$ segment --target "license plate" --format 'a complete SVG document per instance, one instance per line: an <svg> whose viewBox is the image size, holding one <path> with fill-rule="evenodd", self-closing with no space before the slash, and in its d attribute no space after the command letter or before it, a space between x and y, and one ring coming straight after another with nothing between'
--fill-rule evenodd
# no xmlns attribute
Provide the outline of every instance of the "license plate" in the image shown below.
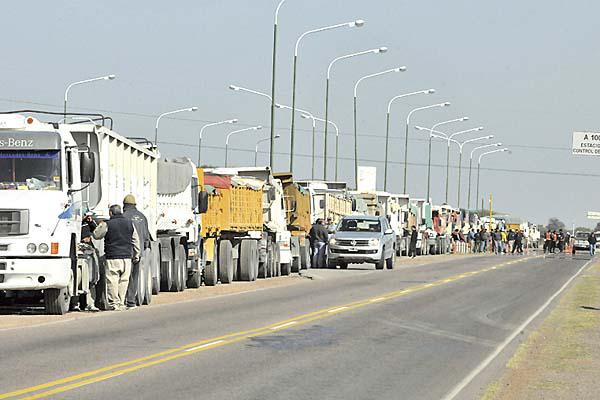
<svg viewBox="0 0 600 400"><path fill-rule="evenodd" d="M358 252L358 249L356 248L349 248L348 251L351 252Z"/></svg>

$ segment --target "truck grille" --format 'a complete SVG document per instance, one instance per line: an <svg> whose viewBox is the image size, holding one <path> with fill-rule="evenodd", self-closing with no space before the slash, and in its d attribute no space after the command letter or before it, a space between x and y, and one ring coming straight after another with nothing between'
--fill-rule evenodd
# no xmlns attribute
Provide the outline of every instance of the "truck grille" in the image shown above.
<svg viewBox="0 0 600 400"><path fill-rule="evenodd" d="M24 235L28 234L29 220L29 210L5 210L0 210L0 237L12 236L17 235Z"/></svg>
<svg viewBox="0 0 600 400"><path fill-rule="evenodd" d="M353 246L351 247L360 246L368 246L369 244L369 240L344 240L338 239L340 240L336 240L336 245L341 246Z"/></svg>
<svg viewBox="0 0 600 400"><path fill-rule="evenodd" d="M6 263L0 263L0 272L6 270ZM0 283L4 283L4 274L0 273Z"/></svg>

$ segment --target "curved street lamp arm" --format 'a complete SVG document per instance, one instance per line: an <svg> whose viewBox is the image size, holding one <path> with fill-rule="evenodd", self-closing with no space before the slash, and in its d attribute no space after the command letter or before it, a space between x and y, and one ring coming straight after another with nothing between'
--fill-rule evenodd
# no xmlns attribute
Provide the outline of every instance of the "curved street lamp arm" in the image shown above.
<svg viewBox="0 0 600 400"><path fill-rule="evenodd" d="M449 106L451 104L448 102L444 102L446 103L441 103L425 106L416 108L410 111L408 115L407 116L407 120L406 118L407 126L410 122L410 117L411 117L413 113L418 111L432 108L439 107Z"/></svg>
<svg viewBox="0 0 600 400"><path fill-rule="evenodd" d="M470 158L472 159L475 151L486 148L502 146L502 143L495 143L493 144L489 144L480 146L473 148L470 154Z"/></svg>
<svg viewBox="0 0 600 400"><path fill-rule="evenodd" d="M407 67L401 66L403 67L398 67L391 69L390 69L376 73L367 75L360 78L356 83L354 89L354 97L357 97L357 89L359 85L363 80L379 76L390 73L395 72L405 71Z"/></svg>
<svg viewBox="0 0 600 400"><path fill-rule="evenodd" d="M276 7L274 20L274 24L277 25L278 23L278 17L280 9L285 2L287 0L281 0L277 7Z"/></svg>
<svg viewBox="0 0 600 400"><path fill-rule="evenodd" d="M398 100L398 99L415 95L420 94L431 94L435 93L435 89L428 89L426 90L422 90L404 94L398 95L394 97L389 101L387 109L387 111L388 115L391 111L391 107L394 101Z"/></svg>
<svg viewBox="0 0 600 400"><path fill-rule="evenodd" d="M478 164L480 164L483 156L495 153L508 151L508 148L502 148L504 149L499 149L486 152L485 152L481 154L480 155L478 160Z"/></svg>
<svg viewBox="0 0 600 400"><path fill-rule="evenodd" d="M384 47L379 47L381 48L372 49L346 55L338 57L332 60L329 65L327 71L327 77L329 80L332 66L338 61L345 59L350 58L357 56L373 53L384 53L388 49ZM385 51L382 50L385 49Z"/></svg>

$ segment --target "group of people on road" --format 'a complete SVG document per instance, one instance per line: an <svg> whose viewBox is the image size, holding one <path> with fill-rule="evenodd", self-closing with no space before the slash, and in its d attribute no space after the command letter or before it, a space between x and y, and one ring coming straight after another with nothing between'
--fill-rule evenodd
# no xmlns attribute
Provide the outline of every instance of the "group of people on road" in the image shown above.
<svg viewBox="0 0 600 400"><path fill-rule="evenodd" d="M553 230L552 231L548 230L545 234L544 239L543 249L544 253L550 253L554 254L558 250L559 254L560 253L564 252L566 246L570 241L570 233L564 233L562 229L557 230L559 231Z"/></svg>
<svg viewBox="0 0 600 400"><path fill-rule="evenodd" d="M93 249L93 259L99 265L100 275L105 276L106 288L106 304L101 305L105 310L118 311L134 308L138 305L138 291L140 267L140 262L145 252L150 246L151 238L147 220L143 213L136 208L136 198L130 194L123 199L123 207L117 204L109 206L109 219L105 221L96 221L91 214L86 215L83 221L82 232L82 243L88 249ZM96 289L95 299L86 298L86 311L97 311L100 300ZM95 249L92 239L104 241L103 249Z"/></svg>
<svg viewBox="0 0 600 400"><path fill-rule="evenodd" d="M524 234L522 230L504 229L497 228L489 232L483 226L477 230L473 228L469 231L466 237L466 241L472 253L478 253L493 252L498 255L507 254L523 254L523 250ZM465 241L459 237L465 237L457 228L455 236L453 233L453 239L456 235L460 241Z"/></svg>

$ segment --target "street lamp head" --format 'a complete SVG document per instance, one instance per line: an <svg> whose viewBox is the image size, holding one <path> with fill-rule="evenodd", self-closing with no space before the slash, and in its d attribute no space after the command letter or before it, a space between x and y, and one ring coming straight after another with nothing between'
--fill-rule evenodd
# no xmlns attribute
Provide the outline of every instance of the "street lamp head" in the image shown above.
<svg viewBox="0 0 600 400"><path fill-rule="evenodd" d="M446 102L441 105L444 107L446 107L451 105L451 103L450 102Z"/></svg>
<svg viewBox="0 0 600 400"><path fill-rule="evenodd" d="M389 50L388 49L387 47L381 47L379 48L374 50L375 53L385 53Z"/></svg>
<svg viewBox="0 0 600 400"><path fill-rule="evenodd" d="M397 68L393 71L398 72L402 72L406 71L407 67L406 66L402 66Z"/></svg>
<svg viewBox="0 0 600 400"><path fill-rule="evenodd" d="M435 93L435 89L430 89L425 92L427 94L433 94Z"/></svg>
<svg viewBox="0 0 600 400"><path fill-rule="evenodd" d="M283 109L285 107L282 105L277 103L276 105L275 103L275 107L279 109Z"/></svg>
<svg viewBox="0 0 600 400"><path fill-rule="evenodd" d="M497 143L494 145L498 147L503 145L502 144L501 142L500 142L498 143Z"/></svg>
<svg viewBox="0 0 600 400"><path fill-rule="evenodd" d="M311 118L310 116L306 114L302 114L301 117L306 119L310 119Z"/></svg>
<svg viewBox="0 0 600 400"><path fill-rule="evenodd" d="M481 131L485 129L483 128L485 127L481 126L475 129L478 131Z"/></svg>
<svg viewBox="0 0 600 400"><path fill-rule="evenodd" d="M257 130L261 130L263 127L260 125L257 126L252 129Z"/></svg>
<svg viewBox="0 0 600 400"><path fill-rule="evenodd" d="M230 120L228 120L227 123L232 124L234 124L238 122L238 119L236 118Z"/></svg>
<svg viewBox="0 0 600 400"><path fill-rule="evenodd" d="M494 135L489 135L484 138L486 139L490 139L494 138Z"/></svg>
<svg viewBox="0 0 600 400"><path fill-rule="evenodd" d="M352 22L348 23L349 27L360 27L364 26L365 22L364 20L360 19L357 20Z"/></svg>
<svg viewBox="0 0 600 400"><path fill-rule="evenodd" d="M465 122L463 121L468 121L469 119L469 117L465 117L467 116L463 117L459 120L461 121Z"/></svg>
<svg viewBox="0 0 600 400"><path fill-rule="evenodd" d="M279 134L277 134L273 137L276 139L281 137L281 135Z"/></svg>
<svg viewBox="0 0 600 400"><path fill-rule="evenodd" d="M190 111L194 112L198 110L198 107L195 106L188 109L188 111Z"/></svg>
<svg viewBox="0 0 600 400"><path fill-rule="evenodd" d="M229 89L236 91L238 91L241 89L237 86L233 85L229 85Z"/></svg>
<svg viewBox="0 0 600 400"><path fill-rule="evenodd" d="M418 126L413 127L417 130L421 131L422 130L426 130L426 128L419 126Z"/></svg>
<svg viewBox="0 0 600 400"><path fill-rule="evenodd" d="M113 74L107 76L103 79L108 80L113 80L117 77Z"/></svg>

